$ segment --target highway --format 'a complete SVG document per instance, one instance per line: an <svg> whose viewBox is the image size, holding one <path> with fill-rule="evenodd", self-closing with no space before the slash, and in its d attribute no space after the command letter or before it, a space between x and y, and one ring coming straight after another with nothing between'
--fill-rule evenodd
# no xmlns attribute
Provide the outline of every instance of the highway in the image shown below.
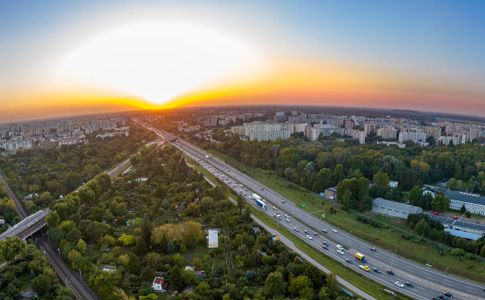
<svg viewBox="0 0 485 300"><path fill-rule="evenodd" d="M370 250L374 246L348 233L335 228L323 220L298 207L293 203L260 183L225 163L215 158L206 159L207 153L188 143L177 139L171 143L200 163L204 162L202 166L224 181L230 187L244 197L252 205L256 205L251 196L254 191L268 202L268 209L263 211L270 215L278 212L282 215L289 214L290 223L283 219L276 219L283 225L296 233L300 238L329 256L347 265L352 269L387 287L417 299L431 299L449 292L457 299L485 299L485 286L471 281L454 276L404 258L395 254L390 251L376 247L375 251ZM371 272L365 272L358 269L358 261L352 257L356 251L366 255ZM170 135L154 128L145 126L162 137ZM343 256L337 253L336 244L342 245L345 249ZM410 282L413 286L399 287L395 284L396 280L402 283ZM311 241L304 233L305 228L313 235ZM322 244L325 239L329 245L328 250L324 249ZM374 267L379 269L381 273L373 272ZM387 274L386 270L392 270L394 275ZM298 226L298 233L293 229ZM312 233L318 233L318 238ZM349 260L353 263L348 263L345 259ZM323 233L322 229L328 232Z"/></svg>

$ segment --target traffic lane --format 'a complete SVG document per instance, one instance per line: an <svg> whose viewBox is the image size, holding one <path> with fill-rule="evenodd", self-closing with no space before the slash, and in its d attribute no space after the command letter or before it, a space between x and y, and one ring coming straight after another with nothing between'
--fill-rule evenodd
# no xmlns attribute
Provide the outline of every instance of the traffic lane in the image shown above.
<svg viewBox="0 0 485 300"><path fill-rule="evenodd" d="M320 238L319 234L314 231L307 230L307 232L305 232L306 225L297 221L292 222L288 220L287 216L281 214L281 212L276 208L269 207L265 210L261 210L269 216L275 218L277 222L290 231L295 231L295 227L300 228L295 234L299 234L304 235L300 238L322 253L325 252L321 249L324 238ZM237 193L242 194L243 198L256 208L259 209L260 207L256 205L249 191L238 188L236 182L223 175L219 172L213 172L213 175L217 177L224 182ZM327 250L330 252L324 254L329 256L336 260L341 262L344 266L349 267L349 263L347 260L351 262L353 267L357 268L357 272L366 272L358 268L358 264L354 265L352 259L354 259L351 253L346 252L342 255L330 249L338 249L333 247L337 245L329 242L329 247ZM404 280L397 276L395 276L386 279L387 273L382 274L382 276L376 276L376 274L370 273L364 273L364 275L389 287L392 289L396 289L394 282ZM419 287L416 290L421 292L398 290L419 299L425 299L422 295L431 294L423 288ZM194 156L190 156L203 166L207 166L207 164L199 158ZM369 264L369 268L374 268L373 264Z"/></svg>
<svg viewBox="0 0 485 300"><path fill-rule="evenodd" d="M214 164L215 159L210 159L210 164L215 165L214 167L232 177L236 176L235 180L240 181L245 181L245 176L241 174L237 174L238 172L237 171L233 171L228 174L227 173L227 169L224 169L225 166L221 164L217 165ZM252 185L252 189L259 188L259 193L262 194L268 193L268 190L258 183L254 184L251 184L253 183L249 181L244 185ZM282 197L278 195L272 195L272 197L268 197L268 195L265 195L266 197L271 199L273 197L277 198L274 200L278 201L277 200ZM476 286L471 286L471 289L467 289L468 293L471 290L475 290ZM440 281L443 280L443 276L438 275L439 278L435 278ZM452 283L453 279L451 276L447 276L448 280ZM344 236L350 240L354 240L353 238L346 236L348 235L343 234L343 236ZM294 210L292 210L292 213L298 212L298 209ZM381 250L380 252L385 254L388 254ZM396 262L397 266L400 262ZM458 284L462 284L461 280ZM400 259L394 258L397 261ZM417 270L421 273L422 270ZM196 155L198 154L194 153L192 154ZM307 216L302 216L305 217Z"/></svg>
<svg viewBox="0 0 485 300"><path fill-rule="evenodd" d="M444 280L445 275L437 273L433 270L431 270L427 267L423 267L414 263L410 263L406 261L400 261L404 258L398 258L384 250L380 249L379 256L371 255L377 259L382 259L384 255L388 262L393 259L403 266L405 266L407 270L413 270L413 274L422 274L423 272L428 273L426 277L429 278L433 278L436 283ZM232 171L228 175L232 177L236 176L238 181L245 181L244 184L252 189L259 189L259 193L264 197L265 196L275 204L280 200L281 202L281 196L277 195L258 183L252 184L252 182L247 180L245 174L237 174L239 171ZM447 280L457 285L469 285L466 291L474 290L477 292L481 292L481 287L472 283L464 282L462 280L456 279L449 275L447 275ZM352 244L357 248L370 248L370 245L357 240L353 237L348 235L344 232L341 236L347 239L347 242ZM306 219L308 217L308 213L301 214L299 208L290 208L292 213ZM223 172L225 172L224 165L219 164L218 168ZM215 161L215 159L211 159L210 162ZM317 221L321 223L321 219ZM418 268L414 270L413 268Z"/></svg>
<svg viewBox="0 0 485 300"><path fill-rule="evenodd" d="M279 210L275 210L271 207L266 210L261 209L259 206L255 205L253 199L246 199L251 205L272 217L282 226L291 232L296 235L322 253L341 263L346 267L390 288L402 293L407 294L417 299L429 299L436 293L416 283L412 285L415 287L407 287L401 288L396 286L394 282L398 281L404 284L406 281L404 277L389 275L383 271L379 274L373 271L376 266L373 262L369 261L364 263L356 259L351 252L345 250L343 255L337 253L336 244L317 232L318 236L315 236L313 232L305 226L306 225L295 220L295 221L286 222L283 215L279 218L274 217L274 215L279 213ZM359 264L368 265L371 271L367 273L359 268ZM322 249L323 241L327 241L328 245L327 249ZM308 230L308 234L311 235L311 239L307 238L304 230ZM298 231L295 231L294 227L298 227ZM350 262L350 263L346 261L347 258Z"/></svg>

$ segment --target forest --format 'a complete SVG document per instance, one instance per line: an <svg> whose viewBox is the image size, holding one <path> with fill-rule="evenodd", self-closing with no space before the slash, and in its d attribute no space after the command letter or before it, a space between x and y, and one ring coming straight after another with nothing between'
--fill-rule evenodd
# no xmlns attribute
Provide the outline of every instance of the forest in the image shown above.
<svg viewBox="0 0 485 300"><path fill-rule="evenodd" d="M32 211L48 206L60 197L69 193L101 172L111 167L125 159L148 141L153 139L154 135L136 126L131 126L129 137L117 137L101 139L97 139L95 134L88 136L87 144L57 146L53 147L40 147L19 151L12 155L0 156L0 168L6 176L11 187L19 199L24 199L25 195L33 194L26 202L27 207Z"/></svg>
<svg viewBox="0 0 485 300"><path fill-rule="evenodd" d="M341 140L332 137L311 142L300 136L293 136L289 139L268 142L244 141L235 136L225 136L223 132L217 132L213 134L218 143L196 140L197 143L207 149L214 149L236 158L242 163L254 167L273 171L279 176L315 192L323 192L326 188L340 185L350 193L348 198L352 200L351 208L361 210L370 209L369 200L366 191L361 195L354 195L351 190L358 190L358 185L363 186L366 180L372 183L377 176L384 180L394 180L399 182L399 187L395 191L385 190L368 190L371 197L379 196L398 201L402 200L402 191L409 191L416 186L422 187L423 184L435 184L449 179L450 187L476 193L485 194L485 148L478 144L466 144L454 146L424 147L411 145L402 149L392 146L373 144L358 145L355 141Z"/></svg>
<svg viewBox="0 0 485 300"><path fill-rule="evenodd" d="M243 200L233 196L224 188L211 186L200 173L188 166L180 152L171 146L160 148L152 146L133 157L131 171L112 182L105 174L95 177L76 193L71 193L56 203L47 219L49 237L57 245L73 269L80 271L101 299L118 299L132 295L141 299L265 299L269 298L332 299L345 299L337 285L334 276L327 276L301 259L252 222L248 208ZM151 284L155 276L162 276L168 283L168 292L164 294L154 293ZM219 230L219 247L212 249L207 248L206 234L209 227Z"/></svg>

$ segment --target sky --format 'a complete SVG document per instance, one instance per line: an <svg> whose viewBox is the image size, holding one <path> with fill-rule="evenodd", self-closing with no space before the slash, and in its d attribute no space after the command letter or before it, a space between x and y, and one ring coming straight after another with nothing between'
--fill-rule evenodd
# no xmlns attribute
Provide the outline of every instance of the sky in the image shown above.
<svg viewBox="0 0 485 300"><path fill-rule="evenodd" d="M448 1L226 1L0 1L0 122L69 115L190 105L228 105L253 104L342 106L411 109L485 116L485 1Z"/></svg>

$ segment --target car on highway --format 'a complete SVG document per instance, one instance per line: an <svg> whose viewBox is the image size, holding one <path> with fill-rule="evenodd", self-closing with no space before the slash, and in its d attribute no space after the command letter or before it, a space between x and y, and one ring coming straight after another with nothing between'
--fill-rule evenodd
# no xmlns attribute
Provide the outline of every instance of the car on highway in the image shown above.
<svg viewBox="0 0 485 300"><path fill-rule="evenodd" d="M450 298L454 296L449 292L445 292L447 293L444 293L444 295Z"/></svg>
<svg viewBox="0 0 485 300"><path fill-rule="evenodd" d="M374 252L378 251L377 250L375 247L371 247L370 250Z"/></svg>
<svg viewBox="0 0 485 300"><path fill-rule="evenodd" d="M394 284L399 287L402 288L406 287L405 286L402 282L398 281L395 281Z"/></svg>
<svg viewBox="0 0 485 300"><path fill-rule="evenodd" d="M413 284L411 282L407 281L406 283L405 281L405 285L409 287L413 287Z"/></svg>
<svg viewBox="0 0 485 300"><path fill-rule="evenodd" d="M345 255L345 254L344 250L339 250L341 249L337 250L337 253L341 255Z"/></svg>
<svg viewBox="0 0 485 300"><path fill-rule="evenodd" d="M320 235L316 232L313 232L313 235L317 237Z"/></svg>
<svg viewBox="0 0 485 300"><path fill-rule="evenodd" d="M323 245L324 245L328 246L328 242L327 241L323 241Z"/></svg>
<svg viewBox="0 0 485 300"><path fill-rule="evenodd" d="M287 202L285 200L281 200L281 201L283 204Z"/></svg>
<svg viewBox="0 0 485 300"><path fill-rule="evenodd" d="M344 260L348 263L352 264L352 260L351 260L348 258L347 258Z"/></svg>
<svg viewBox="0 0 485 300"><path fill-rule="evenodd" d="M320 230L324 233L327 233L327 230L323 228Z"/></svg>
<svg viewBox="0 0 485 300"><path fill-rule="evenodd" d="M308 230L306 229L304 230L305 234L308 234Z"/></svg>
<svg viewBox="0 0 485 300"><path fill-rule="evenodd" d="M306 233L306 238L310 240L314 239L313 238L311 235L307 234Z"/></svg>
<svg viewBox="0 0 485 300"><path fill-rule="evenodd" d="M369 265L359 265L359 268L366 272L369 272L370 270L368 266Z"/></svg>
<svg viewBox="0 0 485 300"><path fill-rule="evenodd" d="M299 232L299 231L298 227L293 227L294 231Z"/></svg>
<svg viewBox="0 0 485 300"><path fill-rule="evenodd" d="M391 270L387 270L386 273L390 275L394 275L394 272Z"/></svg>
<svg viewBox="0 0 485 300"><path fill-rule="evenodd" d="M337 233L339 232L335 229L333 229L331 230L335 233Z"/></svg>
<svg viewBox="0 0 485 300"><path fill-rule="evenodd" d="M460 218L457 216L452 216L453 221L454 220L458 220Z"/></svg>
<svg viewBox="0 0 485 300"><path fill-rule="evenodd" d="M286 222L290 223L290 219L288 218L284 219L286 220Z"/></svg>
<svg viewBox="0 0 485 300"><path fill-rule="evenodd" d="M336 248L339 250L343 250L344 249L340 244L336 244Z"/></svg>
<svg viewBox="0 0 485 300"><path fill-rule="evenodd" d="M381 274L381 273L380 269L379 269L375 267L374 269L373 267L373 271L376 273Z"/></svg>
<svg viewBox="0 0 485 300"><path fill-rule="evenodd" d="M326 250L328 250L328 246L326 245L322 245L322 248Z"/></svg>

